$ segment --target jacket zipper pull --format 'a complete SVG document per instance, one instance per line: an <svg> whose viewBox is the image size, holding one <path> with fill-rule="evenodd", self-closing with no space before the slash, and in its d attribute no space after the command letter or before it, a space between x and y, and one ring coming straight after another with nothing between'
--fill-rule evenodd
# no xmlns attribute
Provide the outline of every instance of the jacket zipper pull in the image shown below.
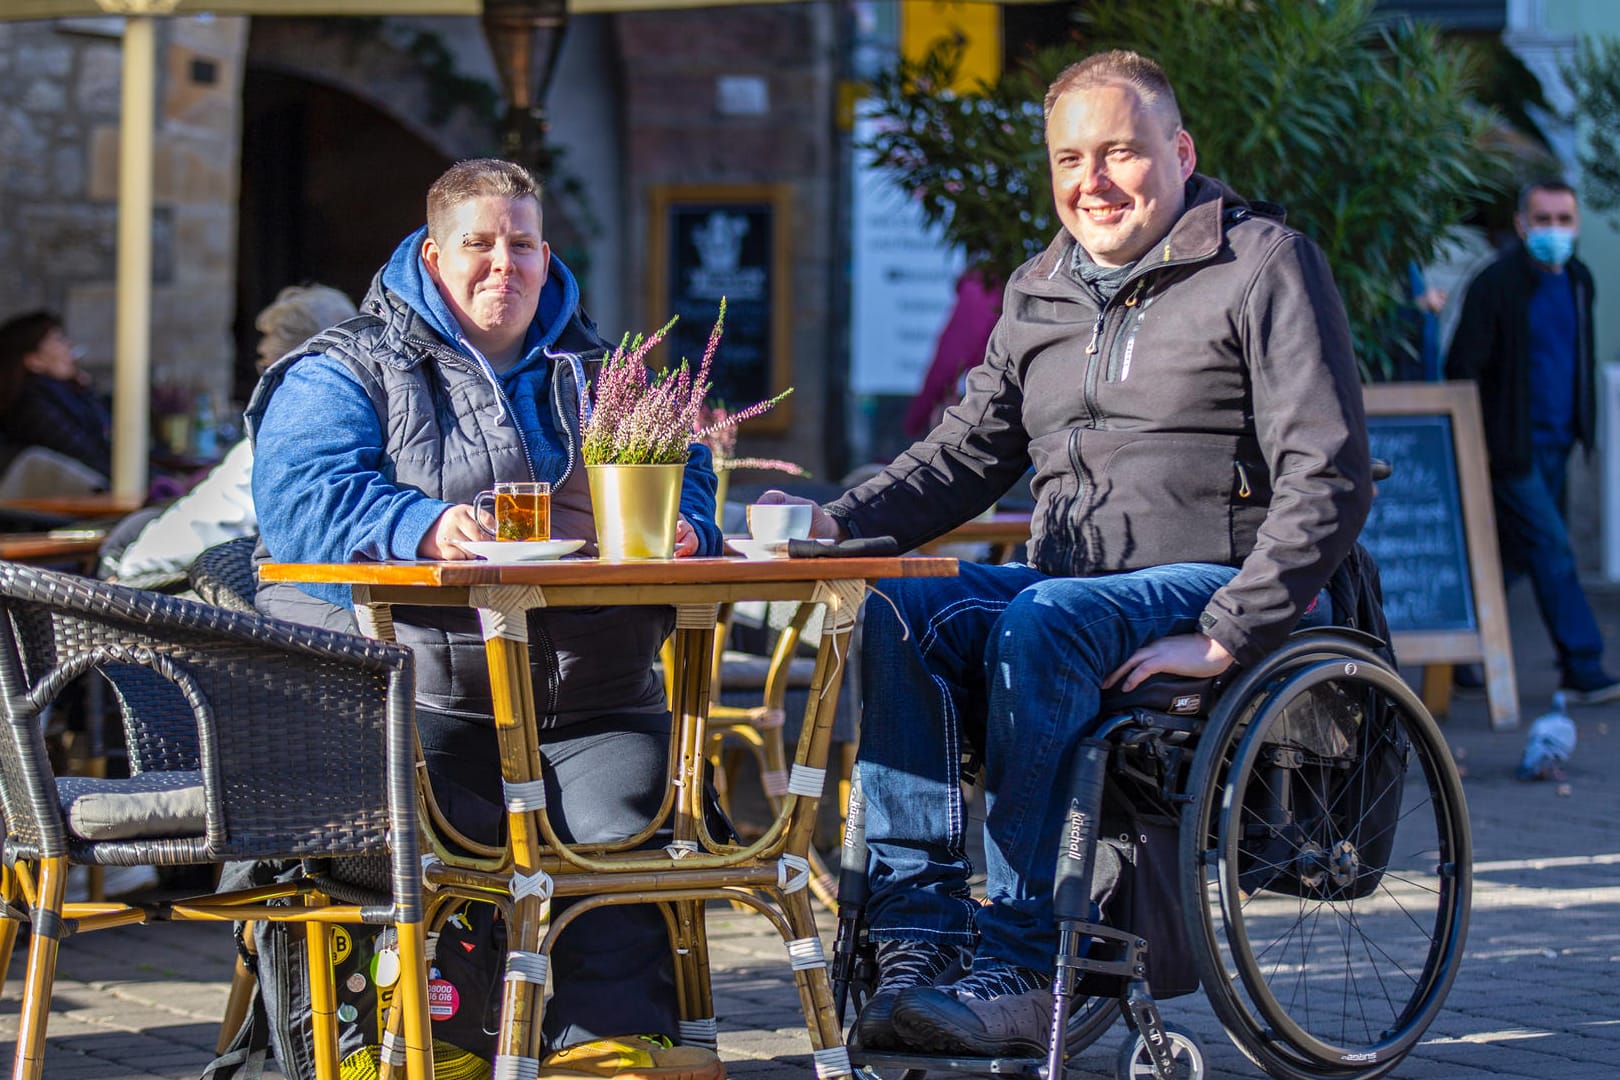
<svg viewBox="0 0 1620 1080"><path fill-rule="evenodd" d="M1104 313L1100 310L1095 321L1091 338L1086 350L1087 355L1096 355L1099 350L1100 337L1104 324Z"/></svg>
<svg viewBox="0 0 1620 1080"><path fill-rule="evenodd" d="M1246 472L1241 462L1234 462L1240 483L1238 494L1240 498L1249 498L1252 492Z"/></svg>

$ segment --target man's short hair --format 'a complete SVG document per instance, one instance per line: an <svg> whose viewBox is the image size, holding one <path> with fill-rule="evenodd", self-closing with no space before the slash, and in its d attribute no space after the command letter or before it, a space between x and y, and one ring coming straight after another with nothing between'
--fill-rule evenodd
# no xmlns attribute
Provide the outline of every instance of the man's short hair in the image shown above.
<svg viewBox="0 0 1620 1080"><path fill-rule="evenodd" d="M427 223L430 237L442 245L447 239L444 234L457 207L468 200L484 197L499 197L514 200L527 197L535 200L538 209L541 203L541 183L529 170L518 164L500 159L482 158L461 161L451 167L432 184L427 195Z"/></svg>
<svg viewBox="0 0 1620 1080"><path fill-rule="evenodd" d="M1173 88L1161 66L1153 60L1130 50L1114 50L1094 54L1066 67L1053 81L1046 94L1043 105L1043 117L1049 120L1059 98L1069 93L1112 83L1126 83L1135 90L1144 106L1167 120L1167 133L1173 133L1182 127L1181 116Z"/></svg>
<svg viewBox="0 0 1620 1080"><path fill-rule="evenodd" d="M1520 190L1517 208L1518 213L1522 215L1528 213L1530 200L1533 193L1539 191L1555 193L1567 193L1576 198L1578 205L1579 199L1574 187L1562 177L1552 176L1534 180L1524 185Z"/></svg>
<svg viewBox="0 0 1620 1080"><path fill-rule="evenodd" d="M42 309L18 315L0 324L0 370L9 371L16 367L20 367L24 358L37 350L46 337L54 330L62 329L64 325L59 317L52 312Z"/></svg>

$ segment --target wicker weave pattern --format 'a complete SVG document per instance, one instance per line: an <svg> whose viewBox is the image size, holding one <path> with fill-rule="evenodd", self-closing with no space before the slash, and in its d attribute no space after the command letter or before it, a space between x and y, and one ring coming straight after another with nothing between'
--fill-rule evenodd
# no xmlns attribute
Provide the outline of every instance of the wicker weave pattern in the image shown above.
<svg viewBox="0 0 1620 1080"><path fill-rule="evenodd" d="M189 572L190 587L205 602L234 611L253 614L257 583L253 569L252 558L257 538L251 536L228 541L205 550L196 559Z"/></svg>
<svg viewBox="0 0 1620 1080"><path fill-rule="evenodd" d="M77 861L155 864L382 852L393 834L408 837L409 876L417 874L413 793L409 784L413 720L410 652L395 646L0 561L0 607L11 634L0 636L0 695L4 695L6 742L0 765L10 845L23 857L69 854ZM76 673L99 670L117 689L133 772L186 767L201 770L207 797L207 837L68 845L37 714ZM398 788L390 800L390 749ZM395 873L405 873L404 866L396 851Z"/></svg>

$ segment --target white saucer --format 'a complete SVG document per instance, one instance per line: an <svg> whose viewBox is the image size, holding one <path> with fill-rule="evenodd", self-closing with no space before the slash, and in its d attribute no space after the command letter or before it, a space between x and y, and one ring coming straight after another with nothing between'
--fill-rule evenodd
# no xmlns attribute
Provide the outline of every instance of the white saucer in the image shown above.
<svg viewBox="0 0 1620 1080"><path fill-rule="evenodd" d="M790 557L788 553L789 540L757 540L746 537L727 537L724 542L738 554L751 560L785 559ZM827 539L819 539L812 541L824 545L834 543Z"/></svg>
<svg viewBox="0 0 1620 1080"><path fill-rule="evenodd" d="M736 553L751 560L787 559L788 540L767 541L751 539L744 537L726 538L726 544Z"/></svg>
<svg viewBox="0 0 1620 1080"><path fill-rule="evenodd" d="M487 561L495 563L516 563L556 559L579 550L586 542L582 539L555 539L544 541L457 541L461 548Z"/></svg>

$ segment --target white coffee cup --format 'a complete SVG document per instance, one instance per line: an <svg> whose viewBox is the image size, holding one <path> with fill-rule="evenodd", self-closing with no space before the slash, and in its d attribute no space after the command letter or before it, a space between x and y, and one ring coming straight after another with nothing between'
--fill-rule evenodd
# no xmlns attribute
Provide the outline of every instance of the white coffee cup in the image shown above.
<svg viewBox="0 0 1620 1080"><path fill-rule="evenodd" d="M749 531L754 540L768 542L782 542L787 540L808 538L812 523L813 507L808 504L756 504L746 506L746 514Z"/></svg>

